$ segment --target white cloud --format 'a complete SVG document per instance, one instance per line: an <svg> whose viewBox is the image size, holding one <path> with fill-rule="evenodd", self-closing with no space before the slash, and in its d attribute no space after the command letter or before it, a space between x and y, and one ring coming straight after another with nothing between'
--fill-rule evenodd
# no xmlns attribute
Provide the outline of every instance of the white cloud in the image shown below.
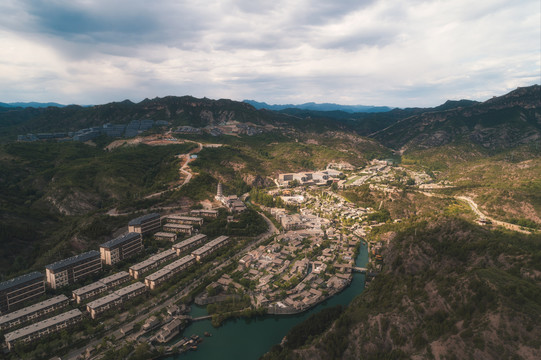
<svg viewBox="0 0 541 360"><path fill-rule="evenodd" d="M539 83L540 11L537 1L512 2L495 0L477 1L419 1L389 0L329 2L325 0L311 1L162 1L28 1L7 0L0 5L0 45L4 50L0 55L0 101L56 101L66 103L101 103L128 98L138 101L146 97L188 94L201 97L242 99L249 98L275 103L316 101L399 106L422 106L437 105L449 98L467 98L482 99L505 93L515 87Z"/></svg>

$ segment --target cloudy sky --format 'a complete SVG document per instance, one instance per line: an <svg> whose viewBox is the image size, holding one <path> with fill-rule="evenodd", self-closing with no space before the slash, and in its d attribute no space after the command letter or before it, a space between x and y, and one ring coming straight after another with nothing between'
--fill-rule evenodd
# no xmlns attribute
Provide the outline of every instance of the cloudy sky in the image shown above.
<svg viewBox="0 0 541 360"><path fill-rule="evenodd" d="M1 0L0 6L0 102L31 101L88 104L98 104L129 99L133 101L169 95L188 95L213 98L252 99L274 103L332 102L346 104L404 106L436 106L448 99L464 98L482 100L505 93L517 87L541 83L541 13L539 0L280 0L190 0Z"/></svg>

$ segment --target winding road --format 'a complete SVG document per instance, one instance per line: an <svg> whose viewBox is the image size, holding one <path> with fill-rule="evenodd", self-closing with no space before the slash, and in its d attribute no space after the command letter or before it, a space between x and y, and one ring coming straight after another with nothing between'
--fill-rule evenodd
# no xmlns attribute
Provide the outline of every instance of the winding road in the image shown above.
<svg viewBox="0 0 541 360"><path fill-rule="evenodd" d="M178 155L179 158L184 158L184 161L179 170L179 172L186 176L183 182L174 188L151 194L145 197L146 200L152 198L157 197L168 191L175 190L179 189L186 184L192 179L193 175L189 167L189 163L195 160L190 156L200 152L203 148L203 143L197 143L198 147L192 150L186 154Z"/></svg>
<svg viewBox="0 0 541 360"><path fill-rule="evenodd" d="M179 169L179 172L185 176L184 180L179 185L172 188L145 196L145 199L149 199L157 197L169 191L173 191L179 189L191 181L195 173L192 172L189 166L189 163L195 160L190 156L198 153L205 147L219 147L223 144L206 144L204 145L201 143L189 140L184 141L197 143L198 147L191 150L189 153L185 154L178 155L178 158L183 158L184 160L182 164ZM107 212L107 215L112 216L125 216L130 215L135 212L122 213L118 213L117 209L113 208ZM160 207L161 210L168 209L175 209L179 207Z"/></svg>
<svg viewBox="0 0 541 360"><path fill-rule="evenodd" d="M456 199L466 202L474 212L478 216L482 219L486 219L491 221L494 225L501 226L509 230L515 231L527 234L530 234L531 232L523 229L521 226L497 220L485 214L480 211L477 204L470 197L464 196L455 196Z"/></svg>

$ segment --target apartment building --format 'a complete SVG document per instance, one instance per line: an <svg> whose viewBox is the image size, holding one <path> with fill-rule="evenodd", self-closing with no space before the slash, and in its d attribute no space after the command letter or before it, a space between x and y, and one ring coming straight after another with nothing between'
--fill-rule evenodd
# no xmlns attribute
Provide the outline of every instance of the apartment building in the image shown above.
<svg viewBox="0 0 541 360"><path fill-rule="evenodd" d="M218 212L219 211L215 210L195 209L190 211L190 215L195 216L199 216L213 218L217 218L218 216Z"/></svg>
<svg viewBox="0 0 541 360"><path fill-rule="evenodd" d="M95 297L107 291L107 288L102 282L98 281L93 283L74 290L72 292L72 296L75 301L79 304L87 300Z"/></svg>
<svg viewBox="0 0 541 360"><path fill-rule="evenodd" d="M187 255L187 256L175 261L161 269L149 275L145 279L145 284L149 289L153 290L158 287L158 286L172 277L176 274L187 268L195 262L195 258L191 255Z"/></svg>
<svg viewBox="0 0 541 360"><path fill-rule="evenodd" d="M129 273L125 271L121 271L106 277L99 280L102 283L109 289L110 289L128 281L131 279Z"/></svg>
<svg viewBox="0 0 541 360"><path fill-rule="evenodd" d="M120 289L119 289L112 293L91 302L86 305L86 308L92 319L96 319L99 315L108 310L119 306L130 299L140 295L146 292L147 290L146 286L141 282L137 282Z"/></svg>
<svg viewBox="0 0 541 360"><path fill-rule="evenodd" d="M207 236L204 234L199 234L173 245L172 249L176 251L178 257L179 256L183 253L183 252L199 245L203 243L207 240Z"/></svg>
<svg viewBox="0 0 541 360"><path fill-rule="evenodd" d="M141 233L134 232L130 232L125 234L100 245L100 253L102 261L109 265L113 265L138 253L143 250L142 237Z"/></svg>
<svg viewBox="0 0 541 360"><path fill-rule="evenodd" d="M203 224L203 218L186 216L173 214L174 215L169 215L166 217L167 223L181 224L190 225L199 225L199 226Z"/></svg>
<svg viewBox="0 0 541 360"><path fill-rule="evenodd" d="M168 223L163 226L163 228L165 231L178 233L182 233L191 235L193 232L193 225L177 224Z"/></svg>
<svg viewBox="0 0 541 360"><path fill-rule="evenodd" d="M153 269L157 268L161 264L177 256L177 252L173 249L167 250L154 255L147 259L130 267L129 270L129 274L135 279L140 279L141 275Z"/></svg>
<svg viewBox="0 0 541 360"><path fill-rule="evenodd" d="M43 316L50 313L63 308L68 305L69 299L64 295L60 295L21 309L2 316L0 316L0 331L4 332L4 331L29 322L34 321Z"/></svg>
<svg viewBox="0 0 541 360"><path fill-rule="evenodd" d="M196 250L192 251L192 255L195 257L196 261L201 261L201 259L209 255L220 248L224 246L229 242L230 238L227 236L219 236L219 237L209 242Z"/></svg>
<svg viewBox="0 0 541 360"><path fill-rule="evenodd" d="M5 340L9 350L12 350L14 346L17 342L24 342L28 343L64 329L74 325L82 321L83 317L81 311L77 309L75 309L56 316L11 332L5 335Z"/></svg>
<svg viewBox="0 0 541 360"><path fill-rule="evenodd" d="M158 232L154 234L154 238L157 240L162 240L166 241L175 242L177 239L177 235L176 233L164 232Z"/></svg>
<svg viewBox="0 0 541 360"><path fill-rule="evenodd" d="M115 307L121 305L122 301L121 297L114 293L112 293L88 303L86 306L87 311L94 320L101 314L106 311Z"/></svg>
<svg viewBox="0 0 541 360"><path fill-rule="evenodd" d="M0 313L5 314L18 308L22 307L23 304L39 297L45 293L45 278L43 274L39 272L32 272L0 283Z"/></svg>
<svg viewBox="0 0 541 360"><path fill-rule="evenodd" d="M46 271L46 280L49 286L54 289L71 284L75 283L88 276L102 271L102 265L99 252L94 250L81 254L50 264L45 267Z"/></svg>
<svg viewBox="0 0 541 360"><path fill-rule="evenodd" d="M114 293L118 295L122 300L124 302L128 301L130 299L140 295L146 292L147 288L144 283L140 282L136 282L132 284L117 290Z"/></svg>
<svg viewBox="0 0 541 360"><path fill-rule="evenodd" d="M139 233L143 235L159 231L161 225L161 221L160 214L156 213L151 213L131 220L128 224L128 231L130 232Z"/></svg>

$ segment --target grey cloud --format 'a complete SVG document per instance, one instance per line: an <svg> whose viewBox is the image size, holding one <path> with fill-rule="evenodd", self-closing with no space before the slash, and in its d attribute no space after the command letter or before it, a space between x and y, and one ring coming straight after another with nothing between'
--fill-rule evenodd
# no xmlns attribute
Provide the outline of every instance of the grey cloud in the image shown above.
<svg viewBox="0 0 541 360"><path fill-rule="evenodd" d="M200 33L206 26L205 18L197 14L197 9L172 1L151 3L144 1L119 1L111 2L103 1L93 2L89 4L70 1L50 1L36 0L23 2L24 7L28 14L32 16L31 23L25 25L38 32L56 36L67 40L90 43L115 43L127 46L153 42L168 44L174 46L181 46L185 43L198 40Z"/></svg>
<svg viewBox="0 0 541 360"><path fill-rule="evenodd" d="M467 6L468 1L444 2L417 0L397 0L393 2L377 0L224 0L220 1L142 0L2 0L0 4L0 44L12 49L9 56L0 54L2 96L23 99L25 91L31 100L54 100L60 102L98 103L129 98L137 101L146 97L190 94L196 96L250 98L271 102L339 101L346 99L348 103L370 103L377 105L436 105L455 94L480 93L483 88L496 89L511 83L532 81L529 75L538 71L538 56L532 60L531 53L539 54L539 42L529 44L528 39L539 40L539 25L522 20L540 9L537 1L525 0L519 5L501 0L480 0ZM455 24L441 37L429 37L448 24ZM356 23L351 14L358 14L367 24ZM469 28L476 31L471 38L464 35ZM57 96L72 97L65 101Z"/></svg>
<svg viewBox="0 0 541 360"><path fill-rule="evenodd" d="M343 0L339 1L317 0L315 1L309 1L305 9L299 9L297 15L299 20L305 24L317 25L321 25L338 20L344 16L353 12L364 8L378 1L376 0Z"/></svg>
<svg viewBox="0 0 541 360"><path fill-rule="evenodd" d="M380 47L386 46L395 42L399 32L384 29L380 30L374 30L369 29L345 36L337 37L319 42L318 47L328 49L340 49L348 51L356 51L365 47L375 46Z"/></svg>

